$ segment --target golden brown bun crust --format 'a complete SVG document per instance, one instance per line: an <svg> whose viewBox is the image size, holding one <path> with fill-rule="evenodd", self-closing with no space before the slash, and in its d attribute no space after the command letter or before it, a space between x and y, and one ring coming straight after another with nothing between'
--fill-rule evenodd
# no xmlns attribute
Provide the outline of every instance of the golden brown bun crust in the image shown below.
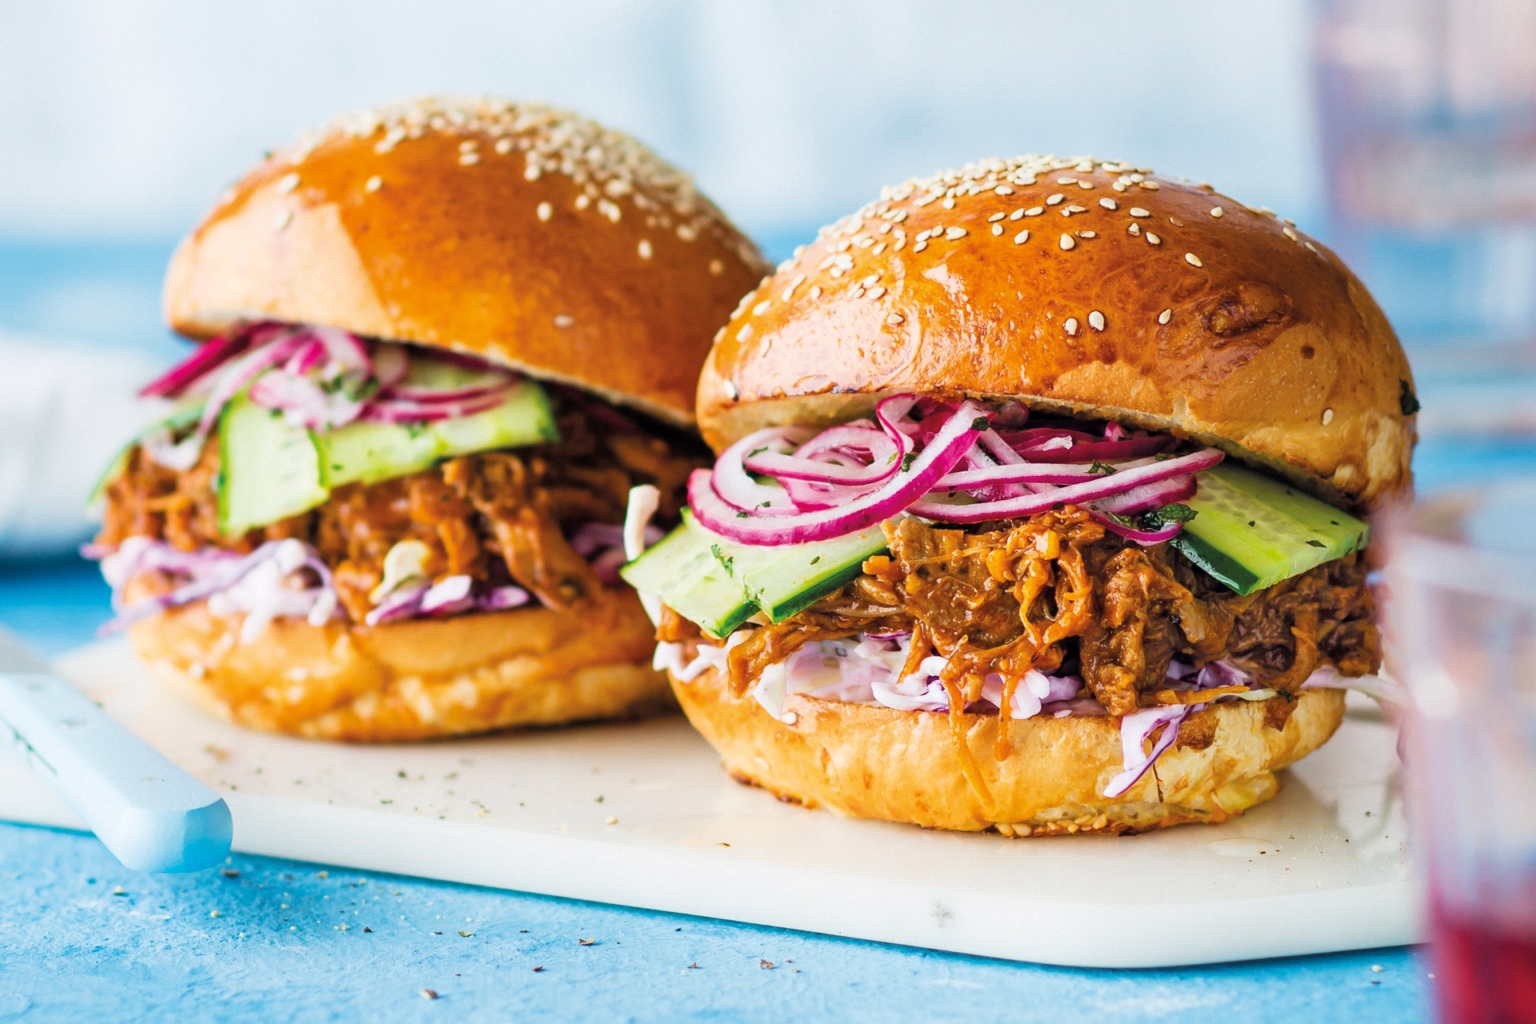
<svg viewBox="0 0 1536 1024"><path fill-rule="evenodd" d="M692 423L696 377L715 333L737 300L767 270L755 248L684 176L631 138L558 110L492 100L422 101L344 119L318 137L268 158L238 183L180 245L170 265L163 300L172 327L195 338L215 335L239 320L261 318L331 325L364 335L452 348L590 390L677 423Z"/></svg>
<svg viewBox="0 0 1536 1024"><path fill-rule="evenodd" d="M712 669L686 685L673 679L673 690L690 721L721 754L726 767L735 777L761 786L783 799L844 814L960 831L996 830L1013 836L1087 832L1134 833L1189 822L1219 823L1275 795L1280 785L1273 773L1317 749L1343 721L1344 697L1340 690L1305 690L1280 728L1266 723L1267 702L1238 702L1211 706L1189 715L1174 746L1124 795L1110 800L1099 794L1123 765L1117 719L1101 716L1008 720L1011 754L1000 762L994 754L999 718L995 715L965 715L965 739L993 800L987 807L967 782L948 714L910 712L796 696L785 701L786 722L772 718L754 699L731 697L720 674Z"/></svg>
<svg viewBox="0 0 1536 1024"><path fill-rule="evenodd" d="M1194 437L1273 468L1327 498L1363 506L1408 484L1415 421L1402 413L1402 390L1413 385L1406 358L1384 315L1358 279L1329 251L1279 219L1200 186L1108 165L1026 158L1024 163L993 161L886 191L886 197L823 230L816 240L742 301L712 353L698 387L698 420L716 449L762 426L843 420L868 408L872 394L910 392L1022 398L1033 407L1119 421Z"/></svg>
<svg viewBox="0 0 1536 1024"><path fill-rule="evenodd" d="M415 740L477 733L516 726L549 725L638 714L670 705L665 676L650 666L654 633L633 592L610 590L601 606L581 617L538 607L436 620L412 620L370 628L334 622L320 629L297 619L277 619L252 643L239 642L240 617L216 618L201 602L142 621L130 629L134 647L159 681L220 716L249 727L322 739L367 742Z"/></svg>

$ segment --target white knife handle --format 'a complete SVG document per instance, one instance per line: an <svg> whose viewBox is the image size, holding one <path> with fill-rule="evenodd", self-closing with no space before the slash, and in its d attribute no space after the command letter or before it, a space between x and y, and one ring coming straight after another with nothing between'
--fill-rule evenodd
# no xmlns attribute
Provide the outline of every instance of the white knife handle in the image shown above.
<svg viewBox="0 0 1536 1024"><path fill-rule="evenodd" d="M222 799L117 722L66 681L47 673L4 673L0 675L0 719L40 772L110 851L129 869L164 872L191 871L212 866L228 855L232 837L232 815Z"/></svg>

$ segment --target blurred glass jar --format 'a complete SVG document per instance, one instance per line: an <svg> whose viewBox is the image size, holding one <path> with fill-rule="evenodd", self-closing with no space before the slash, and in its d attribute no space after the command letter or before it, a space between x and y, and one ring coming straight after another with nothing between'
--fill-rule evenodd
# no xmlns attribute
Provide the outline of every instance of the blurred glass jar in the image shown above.
<svg viewBox="0 0 1536 1024"><path fill-rule="evenodd" d="M1536 0L1319 0L1316 63L1332 233L1336 248L1363 276L1408 343L1529 341L1536 338Z"/></svg>
<svg viewBox="0 0 1536 1024"><path fill-rule="evenodd" d="M1519 1024L1536 1021L1536 542L1529 523L1536 504L1536 481L1502 483L1482 491L1445 492L1394 518L1388 529L1391 669L1408 687L1407 748L1414 845L1428 879L1431 950L1441 1024Z"/></svg>

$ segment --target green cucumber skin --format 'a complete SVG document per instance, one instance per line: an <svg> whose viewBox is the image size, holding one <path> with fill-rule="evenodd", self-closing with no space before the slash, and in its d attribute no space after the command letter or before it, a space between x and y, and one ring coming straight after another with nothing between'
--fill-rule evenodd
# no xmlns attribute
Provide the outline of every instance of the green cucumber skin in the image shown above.
<svg viewBox="0 0 1536 1024"><path fill-rule="evenodd" d="M322 481L320 452L310 431L289 425L276 412L254 405L243 393L232 400L222 413L219 435L220 465L216 488L220 532L227 536L238 536L250 530L305 512L324 503L330 496ZM278 468L293 472L281 489L267 485L268 481L257 482L254 469L239 473L245 483L236 483L236 468L242 461L237 446L248 440L252 429L265 432L262 442L264 469L272 469L274 455L289 461Z"/></svg>
<svg viewBox="0 0 1536 1024"><path fill-rule="evenodd" d="M854 535L782 548L740 545L718 537L719 548L730 555L728 570L742 585L748 597L775 623L792 616L860 574L863 562L869 557L887 551L883 530L878 525ZM787 571L793 575L802 564L808 569L815 564L825 565L823 570L805 572L786 580L780 575Z"/></svg>
<svg viewBox="0 0 1536 1024"><path fill-rule="evenodd" d="M1288 485L1250 470L1225 463L1199 475L1200 489L1187 503L1198 513L1170 543L1227 587L1245 596L1365 547L1370 532L1366 523Z"/></svg>
<svg viewBox="0 0 1536 1024"><path fill-rule="evenodd" d="M326 486L333 488L352 482L370 484L422 471L441 460L477 451L526 446L559 441L549 397L536 383L525 379L517 384L501 405L466 417L422 425L356 423L317 436Z"/></svg>
<svg viewBox="0 0 1536 1024"><path fill-rule="evenodd" d="M757 613L757 607L747 599L740 586L728 573L713 550L713 536L697 526L685 510L683 523L635 560L620 569L620 576L637 590L654 596L674 611L698 625L714 639L723 639Z"/></svg>

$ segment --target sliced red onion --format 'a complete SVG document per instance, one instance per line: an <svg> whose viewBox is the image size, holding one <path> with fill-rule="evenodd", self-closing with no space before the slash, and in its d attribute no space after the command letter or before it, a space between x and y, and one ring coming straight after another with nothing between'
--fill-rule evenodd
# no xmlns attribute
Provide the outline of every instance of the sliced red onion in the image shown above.
<svg viewBox="0 0 1536 1024"><path fill-rule="evenodd" d="M1126 491L1135 486L1151 483L1171 477L1196 473L1210 468L1222 460L1223 454L1218 449L1208 448L1194 453L1108 474L1094 480L1009 500L968 504L946 504L934 501L920 500L910 505L907 510L922 517L945 522L971 523L1025 517L1068 504L1082 505Z"/></svg>
<svg viewBox="0 0 1536 1024"><path fill-rule="evenodd" d="M1142 512L1185 500L1196 493L1197 483L1193 473L1135 487L1122 493L1111 496L1094 503L1091 509L1123 515Z"/></svg>
<svg viewBox="0 0 1536 1024"><path fill-rule="evenodd" d="M472 415L493 408L504 400L507 388L487 392L474 399L453 402L427 403L377 397L366 405L358 419L367 422L400 423L436 421Z"/></svg>
<svg viewBox="0 0 1536 1024"><path fill-rule="evenodd" d="M754 514L772 516L790 516L798 511L788 492L781 486L761 484L751 478L743 463L747 455L761 449L784 454L788 453L796 436L791 428L775 427L760 430L748 435L725 449L718 458L710 480L713 493L736 511L749 510Z"/></svg>
<svg viewBox="0 0 1536 1024"><path fill-rule="evenodd" d="M937 483L935 490L971 491L978 488L1017 483L1072 484L1106 479L1114 474L1094 473L1092 463L1066 463L1021 461L1012 464L981 469L964 470L948 474ZM1116 473L1154 463L1148 460L1113 466ZM1044 490L1035 493L1052 493Z"/></svg>
<svg viewBox="0 0 1536 1024"><path fill-rule="evenodd" d="M1179 534L1182 529L1182 523L1170 522L1154 530L1150 530L1126 526L1116 522L1101 513L1091 513L1089 514L1110 532L1133 541L1142 546L1148 546L1166 542Z"/></svg>
<svg viewBox="0 0 1536 1024"><path fill-rule="evenodd" d="M987 426L985 409L968 400L952 413L926 448L901 467L895 477L876 490L838 508L802 514L757 517L726 502L715 490L710 470L694 470L689 479L689 501L695 515L703 526L731 539L753 545L780 545L845 536L898 514L931 489L935 482L950 470Z"/></svg>
<svg viewBox="0 0 1536 1024"><path fill-rule="evenodd" d="M1142 709L1123 717L1120 724L1124 769L1113 778L1103 792L1104 797L1118 797L1130 789L1175 741L1180 724L1197 705L1169 705ZM1163 731L1150 752L1143 751L1144 741L1158 725L1164 725Z"/></svg>
<svg viewBox="0 0 1536 1024"><path fill-rule="evenodd" d="M424 403L458 402L476 399L492 392L503 391L515 383L518 375L498 369L491 369L481 372L477 378L451 387L434 387L396 383L380 395L385 398Z"/></svg>
<svg viewBox="0 0 1536 1024"><path fill-rule="evenodd" d="M624 527L611 524L591 522L583 524L573 531L568 541L573 551L582 558L589 558L606 548L622 548L624 544Z"/></svg>
<svg viewBox="0 0 1536 1024"><path fill-rule="evenodd" d="M1053 442L1034 448L1023 446L1018 450L1029 460L1047 462L1054 461L1059 462L1088 460L1104 462L1134 458L1157 454L1167 450L1176 444L1177 440L1171 436L1161 435L1120 441L1091 441L1060 445Z"/></svg>
<svg viewBox="0 0 1536 1024"><path fill-rule="evenodd" d="M205 376L242 352L251 344L257 328L253 326L210 340L197 347L190 356L158 378L141 388L139 392L140 397L156 397L175 398L183 394Z"/></svg>

